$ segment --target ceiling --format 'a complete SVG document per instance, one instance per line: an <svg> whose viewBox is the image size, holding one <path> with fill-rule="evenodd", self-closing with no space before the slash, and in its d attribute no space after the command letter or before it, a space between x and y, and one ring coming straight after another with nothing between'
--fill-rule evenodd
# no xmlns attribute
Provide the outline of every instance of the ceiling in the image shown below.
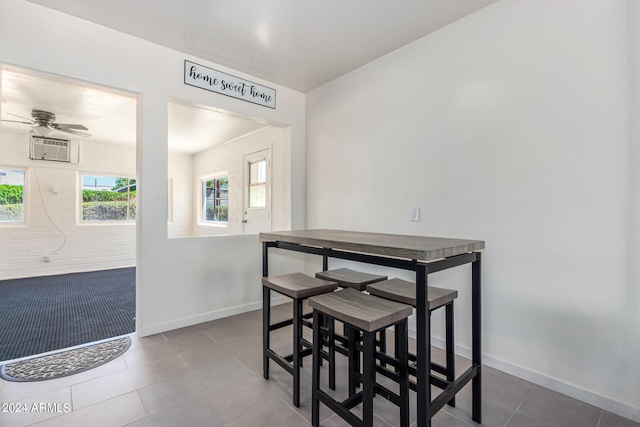
<svg viewBox="0 0 640 427"><path fill-rule="evenodd" d="M248 134L267 125L258 121L251 120L222 111L203 106L188 105L177 102L169 102L168 109L169 122L168 127L169 150L192 154L213 146L228 142L240 136Z"/></svg>
<svg viewBox="0 0 640 427"><path fill-rule="evenodd" d="M36 109L48 111L56 115L55 122L79 124L84 125L95 140L125 144L136 144L136 99L121 92L42 74L9 68L2 71L2 90L1 119L6 120L16 120L31 119L31 110ZM2 121L2 127L15 132L30 132L31 126L25 124ZM75 138L74 136L57 132L49 136Z"/></svg>
<svg viewBox="0 0 640 427"><path fill-rule="evenodd" d="M476 11L497 0L299 0L94 0L28 0L33 3L57 10L164 46L196 56L305 93Z"/></svg>
<svg viewBox="0 0 640 427"><path fill-rule="evenodd" d="M325 0L318 2L299 0L146 0L28 0L35 3L214 62L271 82L306 93L336 78L493 3L498 0ZM29 119L33 108L49 111L55 114L57 123L77 123L86 126L92 135L91 140L136 144L136 99L128 94L105 88L10 68L2 72L1 119L21 120L10 113ZM227 141L260 128L263 124L201 106L186 105L177 102L169 104L169 145L172 150L193 153L213 144ZM28 125L2 121L2 128L13 131L30 130Z"/></svg>

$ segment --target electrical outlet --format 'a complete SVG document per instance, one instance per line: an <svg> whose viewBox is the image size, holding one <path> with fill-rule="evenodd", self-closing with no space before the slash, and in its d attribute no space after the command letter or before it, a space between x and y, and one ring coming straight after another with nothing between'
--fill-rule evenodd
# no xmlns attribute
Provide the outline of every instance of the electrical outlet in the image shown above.
<svg viewBox="0 0 640 427"><path fill-rule="evenodd" d="M419 222L420 220L420 207L412 207L410 211L410 221L413 222Z"/></svg>

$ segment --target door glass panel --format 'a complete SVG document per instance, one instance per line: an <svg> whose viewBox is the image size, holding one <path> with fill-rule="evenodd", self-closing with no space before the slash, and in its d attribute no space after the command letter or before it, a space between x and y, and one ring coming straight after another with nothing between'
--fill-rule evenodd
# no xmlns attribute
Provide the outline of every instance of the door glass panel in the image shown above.
<svg viewBox="0 0 640 427"><path fill-rule="evenodd" d="M258 160L260 161L250 162L249 167L249 208L266 208L266 160Z"/></svg>

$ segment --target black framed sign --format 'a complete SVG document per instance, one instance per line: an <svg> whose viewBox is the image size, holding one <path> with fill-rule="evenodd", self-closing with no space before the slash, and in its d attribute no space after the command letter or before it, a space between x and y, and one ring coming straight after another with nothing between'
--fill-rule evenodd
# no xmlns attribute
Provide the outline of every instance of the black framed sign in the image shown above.
<svg viewBox="0 0 640 427"><path fill-rule="evenodd" d="M184 83L188 85L235 98L270 108L276 109L276 90L229 74L185 60L184 71Z"/></svg>

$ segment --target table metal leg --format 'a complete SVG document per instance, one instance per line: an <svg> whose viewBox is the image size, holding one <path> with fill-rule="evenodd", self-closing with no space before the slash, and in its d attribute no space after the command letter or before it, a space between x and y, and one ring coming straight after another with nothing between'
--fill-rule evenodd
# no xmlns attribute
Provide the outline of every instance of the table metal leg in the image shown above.
<svg viewBox="0 0 640 427"><path fill-rule="evenodd" d="M417 344L417 415L417 427L424 427L431 426L430 408L431 398L431 392L429 376L430 372L431 357L430 344L430 318L428 308L428 295L427 266L419 263L416 267L416 304L417 336L416 340Z"/></svg>
<svg viewBox="0 0 640 427"><path fill-rule="evenodd" d="M481 255L480 253L476 253L476 260L472 264L472 362L477 368L477 373L472 382L472 418L476 423L481 423L482 415L482 381L481 376L482 372L481 353Z"/></svg>
<svg viewBox="0 0 640 427"><path fill-rule="evenodd" d="M270 343L270 335L269 331L270 317L270 289L263 285L263 343L263 376L265 379L269 379L269 360L267 353ZM264 242L263 245L262 271L263 277L268 277L268 252L269 242Z"/></svg>
<svg viewBox="0 0 640 427"><path fill-rule="evenodd" d="M262 273L263 277L268 277L268 248L273 244L269 242L263 242L262 255Z"/></svg>
<svg viewBox="0 0 640 427"><path fill-rule="evenodd" d="M319 408L320 404L318 396L320 369L320 362L321 358L319 345L314 345L312 351L313 358L312 367L312 408L311 423L313 427L319 427ZM313 343L319 343L321 339L320 323L323 317L320 312L313 310Z"/></svg>
<svg viewBox="0 0 640 427"><path fill-rule="evenodd" d="M262 342L263 346L263 375L264 379L269 379L269 362L268 351L270 344L270 331L269 333L270 325L270 290L267 286L263 286L263 338Z"/></svg>

